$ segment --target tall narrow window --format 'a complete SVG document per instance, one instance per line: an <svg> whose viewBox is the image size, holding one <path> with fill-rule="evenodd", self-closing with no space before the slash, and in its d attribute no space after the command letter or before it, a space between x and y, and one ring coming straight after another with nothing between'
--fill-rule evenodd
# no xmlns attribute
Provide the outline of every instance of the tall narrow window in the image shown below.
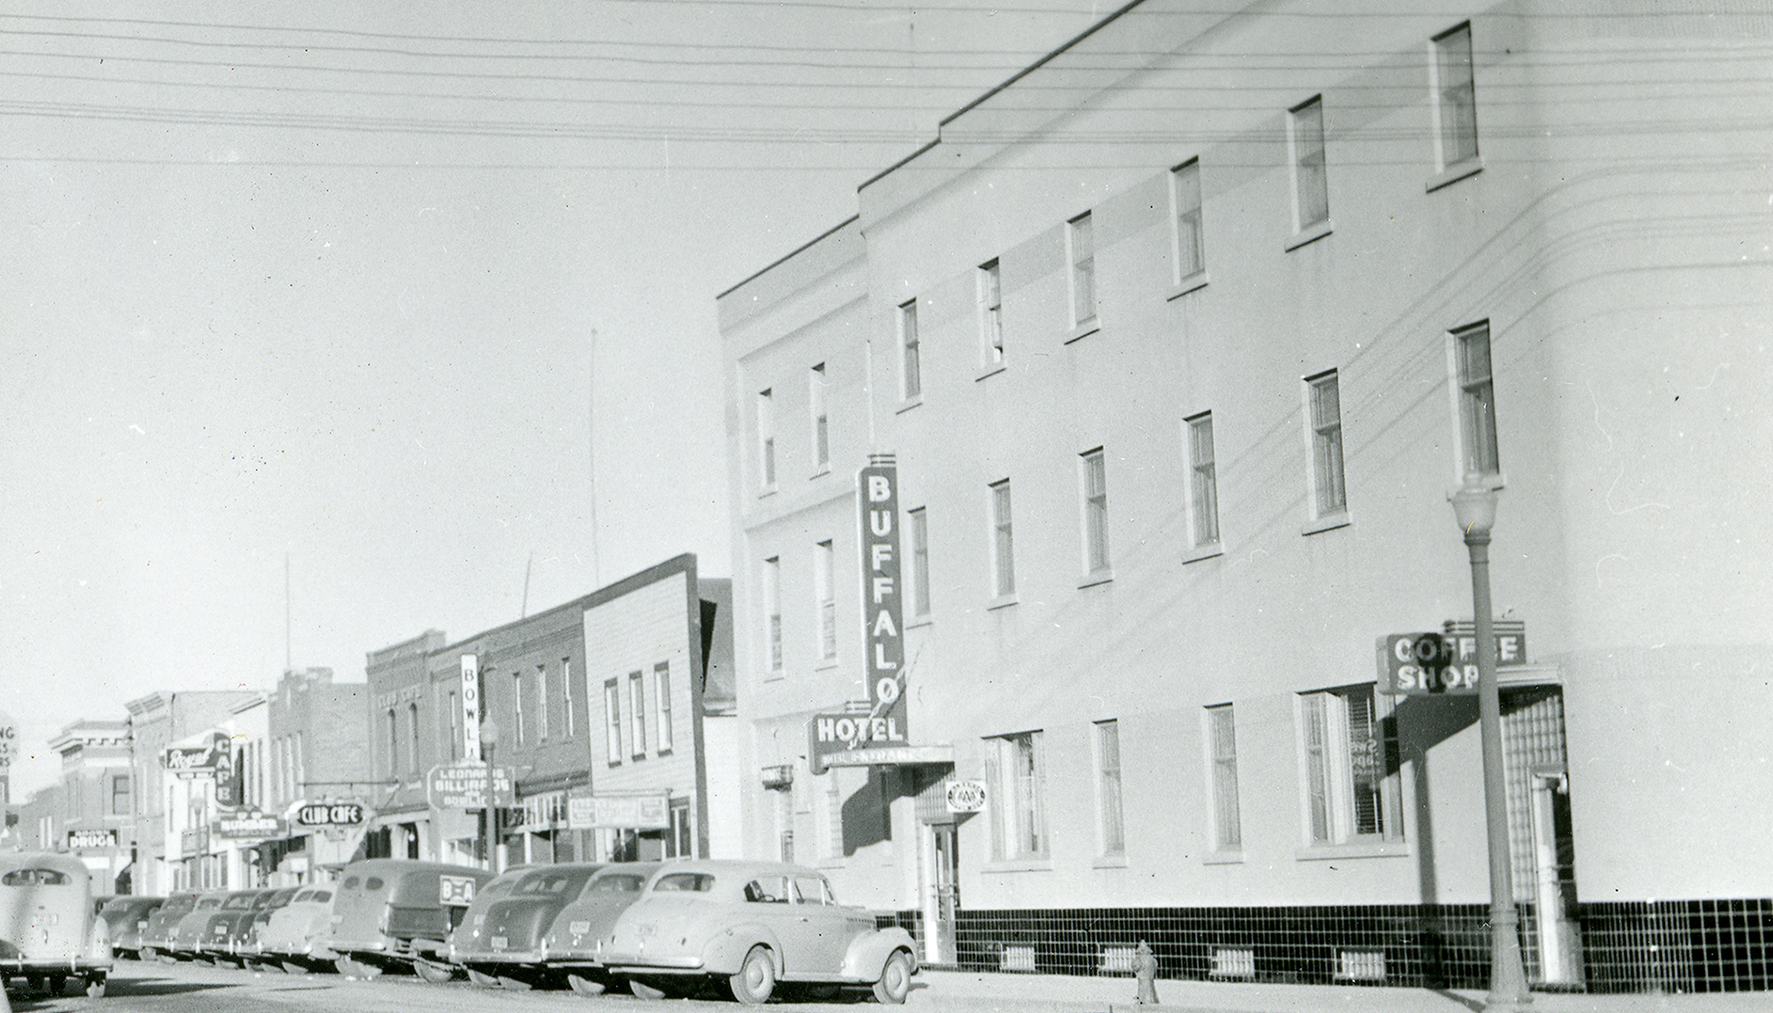
<svg viewBox="0 0 1773 1013"><path fill-rule="evenodd" d="M1117 721L1109 720L1095 723L1097 753L1098 799L1102 853L1106 855L1119 855L1125 852L1125 836L1123 815L1120 743Z"/></svg>
<svg viewBox="0 0 1773 1013"><path fill-rule="evenodd" d="M456 690L450 690L447 695L445 705L448 717L446 731L448 740L443 751L451 761L462 759L462 714Z"/></svg>
<svg viewBox="0 0 1773 1013"><path fill-rule="evenodd" d="M817 612L815 619L818 632L818 656L822 659L836 658L837 649L836 618L833 575L833 541L826 540L816 544L813 552L814 564L813 580Z"/></svg>
<svg viewBox="0 0 1773 1013"><path fill-rule="evenodd" d="M979 267L977 274L980 331L983 362L988 366L1002 363L1004 358L1001 275L999 261L994 259Z"/></svg>
<svg viewBox="0 0 1773 1013"><path fill-rule="evenodd" d="M547 669L545 665L537 665L537 698L536 723L539 739L545 741L550 737L550 710L549 701L550 697L548 684Z"/></svg>
<svg viewBox="0 0 1773 1013"><path fill-rule="evenodd" d="M572 668L570 658L563 658L561 667L562 673L562 708L564 728L564 735L568 738L572 738L576 733L573 700L573 691Z"/></svg>
<svg viewBox="0 0 1773 1013"><path fill-rule="evenodd" d="M1489 324L1484 322L1457 331L1453 334L1459 393L1459 414L1464 472L1495 476L1500 471L1494 400Z"/></svg>
<svg viewBox="0 0 1773 1013"><path fill-rule="evenodd" d="M1476 108L1470 27L1468 22L1434 38L1434 68L1436 96L1436 113L1440 163L1442 169L1478 157Z"/></svg>
<svg viewBox="0 0 1773 1013"><path fill-rule="evenodd" d="M916 618L930 615L929 547L926 508L920 507L907 512L911 542L911 570L912 614Z"/></svg>
<svg viewBox="0 0 1773 1013"><path fill-rule="evenodd" d="M809 380L809 398L815 471L820 472L828 470L830 462L829 423L826 396L827 375L825 363L819 363L811 368Z"/></svg>
<svg viewBox="0 0 1773 1013"><path fill-rule="evenodd" d="M757 420L759 444L759 462L761 487L764 492L775 490L777 474L776 443L773 390L765 389L757 395Z"/></svg>
<svg viewBox="0 0 1773 1013"><path fill-rule="evenodd" d="M126 774L112 776L111 783L111 795L109 815L118 816L126 816L130 814L130 777ZM258 774L260 779L262 784L262 774ZM257 800L262 802L262 798Z"/></svg>
<svg viewBox="0 0 1773 1013"><path fill-rule="evenodd" d="M987 763L990 796L1003 800L1001 805L995 807L994 850L999 859L1045 858L1048 850L1044 804L1044 766L1041 747L1042 734L1038 730L988 740Z"/></svg>
<svg viewBox="0 0 1773 1013"><path fill-rule="evenodd" d="M1190 487L1190 523L1193 545L1198 548L1217 544L1220 540L1217 497L1216 465L1212 414L1208 412L1187 419Z"/></svg>
<svg viewBox="0 0 1773 1013"><path fill-rule="evenodd" d="M1098 448L1081 455L1084 530L1086 572L1092 574L1107 570L1110 564L1105 461L1103 450Z"/></svg>
<svg viewBox="0 0 1773 1013"><path fill-rule="evenodd" d="M1340 844L1362 839L1401 840L1396 744L1388 723L1376 711L1374 688L1371 684L1301 695L1300 700L1301 739L1305 762L1306 804L1310 837L1313 844Z"/></svg>
<svg viewBox="0 0 1773 1013"><path fill-rule="evenodd" d="M1197 158L1172 170L1172 195L1174 203L1175 257L1176 266L1172 282L1177 284L1205 270L1200 166Z"/></svg>
<svg viewBox="0 0 1773 1013"><path fill-rule="evenodd" d="M646 708L643 673L637 670L630 673L628 678L630 711L630 748L635 759L644 758L647 747Z"/></svg>
<svg viewBox="0 0 1773 1013"><path fill-rule="evenodd" d="M1346 497L1338 373L1330 372L1307 379L1313 459L1313 489L1315 513L1319 518L1346 510Z"/></svg>
<svg viewBox="0 0 1773 1013"><path fill-rule="evenodd" d="M654 668L658 721L658 752L669 753L674 747L672 684L669 662L658 662Z"/></svg>
<svg viewBox="0 0 1773 1013"><path fill-rule="evenodd" d="M1221 851L1235 851L1241 849L1241 818L1239 807L1234 711L1231 703L1207 708L1212 785L1212 817L1215 848Z"/></svg>
<svg viewBox="0 0 1773 1013"><path fill-rule="evenodd" d="M511 682L512 690L514 734L515 743L520 746L526 743L526 734L523 692L523 676L521 670L513 671Z"/></svg>
<svg viewBox="0 0 1773 1013"><path fill-rule="evenodd" d="M417 702L408 704L408 745L407 770L410 775L417 776L421 771L420 709Z"/></svg>
<svg viewBox="0 0 1773 1013"><path fill-rule="evenodd" d="M782 621L780 581L780 557L770 557L764 561L762 578L764 611L766 616L766 644L770 670L778 673L783 667Z"/></svg>
<svg viewBox="0 0 1773 1013"><path fill-rule="evenodd" d="M387 756L388 760L387 774L390 779L397 779L400 775L399 725L397 711L391 707L386 713Z"/></svg>
<svg viewBox="0 0 1773 1013"><path fill-rule="evenodd" d="M993 587L994 595L998 597L1009 596L1015 592L1015 576L1013 556L1013 535L1011 505L1011 490L1009 480L1005 479L989 487L993 536L992 549Z"/></svg>
<svg viewBox="0 0 1773 1013"><path fill-rule="evenodd" d="M604 699L606 738L606 761L613 766L622 762L622 756L620 690L616 679L608 679L604 685Z"/></svg>
<svg viewBox="0 0 1773 1013"><path fill-rule="evenodd" d="M1095 247L1091 214L1087 212L1069 221L1067 232L1070 265L1072 320L1073 327L1083 327L1094 321L1097 315Z"/></svg>
<svg viewBox="0 0 1773 1013"><path fill-rule="evenodd" d="M1292 153L1295 206L1295 231L1302 231L1328 220L1327 177L1323 115L1321 97L1315 97L1290 111L1289 119L1289 141Z"/></svg>
<svg viewBox="0 0 1773 1013"><path fill-rule="evenodd" d="M920 363L920 350L917 311L917 303L914 298L900 305L898 316L902 374L903 396L907 399L918 397L921 392Z"/></svg>

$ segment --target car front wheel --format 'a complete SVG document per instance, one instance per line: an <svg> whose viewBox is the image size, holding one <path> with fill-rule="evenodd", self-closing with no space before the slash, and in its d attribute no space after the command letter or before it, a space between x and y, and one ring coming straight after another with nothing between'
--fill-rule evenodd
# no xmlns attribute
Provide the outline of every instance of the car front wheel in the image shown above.
<svg viewBox="0 0 1773 1013"><path fill-rule="evenodd" d="M873 986L873 992L877 1002L884 1004L901 1004L905 1002L910 990L912 971L912 962L909 954L903 950L895 950L889 957L878 980Z"/></svg>
<svg viewBox="0 0 1773 1013"><path fill-rule="evenodd" d="M761 1004L769 999L774 989L776 978L772 957L768 948L761 945L751 947L738 972L729 977L729 986L735 1000L744 1004Z"/></svg>

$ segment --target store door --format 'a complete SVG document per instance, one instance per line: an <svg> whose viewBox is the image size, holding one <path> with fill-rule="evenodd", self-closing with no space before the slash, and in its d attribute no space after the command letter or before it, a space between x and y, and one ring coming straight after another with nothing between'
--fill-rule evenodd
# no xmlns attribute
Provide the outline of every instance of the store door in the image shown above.
<svg viewBox="0 0 1773 1013"><path fill-rule="evenodd" d="M959 895L958 823L932 825L934 860L934 931L930 933L928 961L934 963L953 964L956 959L956 929Z"/></svg>
<svg viewBox="0 0 1773 1013"><path fill-rule="evenodd" d="M1534 855L1534 900L1536 916L1536 942L1543 982L1550 985L1575 986L1583 982L1579 931L1575 916L1576 905L1568 781L1562 769L1540 769L1533 772L1531 795L1531 821Z"/></svg>

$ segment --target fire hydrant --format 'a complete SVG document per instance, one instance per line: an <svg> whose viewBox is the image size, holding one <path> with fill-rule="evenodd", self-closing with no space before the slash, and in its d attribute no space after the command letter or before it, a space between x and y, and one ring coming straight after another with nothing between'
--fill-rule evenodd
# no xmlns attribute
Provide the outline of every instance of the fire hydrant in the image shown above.
<svg viewBox="0 0 1773 1013"><path fill-rule="evenodd" d="M1159 1003L1155 987L1155 978L1157 970L1157 961L1146 941L1141 940L1135 952L1133 964L1137 985L1137 1003L1141 1005L1155 1005Z"/></svg>

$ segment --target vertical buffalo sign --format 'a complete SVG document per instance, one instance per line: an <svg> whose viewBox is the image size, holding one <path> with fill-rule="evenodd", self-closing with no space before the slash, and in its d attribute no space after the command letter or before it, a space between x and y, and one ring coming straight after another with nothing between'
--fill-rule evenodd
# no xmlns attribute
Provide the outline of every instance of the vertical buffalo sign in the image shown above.
<svg viewBox="0 0 1773 1013"><path fill-rule="evenodd" d="M864 645L863 677L867 698L837 713L816 714L809 721L809 768L814 775L825 772L827 756L844 752L905 745L908 737L901 572L896 464L892 455L873 455L869 465L858 472L857 497L859 503Z"/></svg>

